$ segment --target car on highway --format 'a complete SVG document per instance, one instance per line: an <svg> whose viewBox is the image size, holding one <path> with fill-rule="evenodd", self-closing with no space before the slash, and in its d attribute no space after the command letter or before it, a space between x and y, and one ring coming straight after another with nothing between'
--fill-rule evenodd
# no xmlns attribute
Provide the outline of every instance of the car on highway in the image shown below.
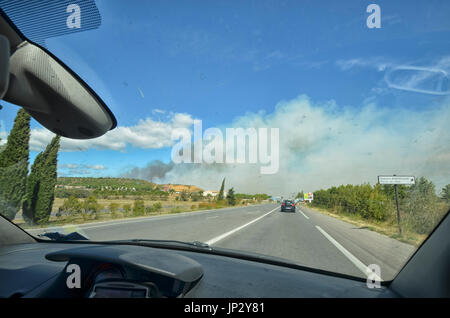
<svg viewBox="0 0 450 318"><path fill-rule="evenodd" d="M291 212L295 212L296 210L296 206L295 201L291 200L284 200L281 204L281 212L287 212L287 211Z"/></svg>
<svg viewBox="0 0 450 318"><path fill-rule="evenodd" d="M450 132L448 125L450 114L450 40L450 1L379 0L375 5L359 1L278 1L274 0L118 1L84 0L37 1L0 1L0 298L13 299L13 314L22 307L19 298L51 299L40 312L50 312L58 301L52 298L142 298L149 316L160 303L166 315L209 310L222 298L219 308L205 314L229 316L227 310L268 311L275 317L286 306L266 306L265 298L390 298L450 298L449 266L450 262ZM340 304L361 315L368 310L387 315L385 307L372 301L360 311L339 300L329 307L312 300L308 309L317 311ZM107 303L121 305L125 316L139 315L133 304ZM70 304L67 310L82 309L87 316L92 308ZM293 310L304 312L304 307L297 304ZM428 302L424 308L437 309Z"/></svg>

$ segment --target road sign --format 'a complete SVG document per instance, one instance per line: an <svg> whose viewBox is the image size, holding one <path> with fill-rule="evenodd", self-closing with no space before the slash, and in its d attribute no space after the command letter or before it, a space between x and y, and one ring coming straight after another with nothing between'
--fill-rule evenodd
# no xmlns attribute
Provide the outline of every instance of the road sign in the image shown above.
<svg viewBox="0 0 450 318"><path fill-rule="evenodd" d="M378 176L378 181L380 184L395 185L410 185L415 184L415 177L413 176L397 176L394 175L390 176Z"/></svg>
<svg viewBox="0 0 450 318"><path fill-rule="evenodd" d="M304 193L304 201L309 201L310 203L313 199L313 193L311 192L307 192L309 193Z"/></svg>
<svg viewBox="0 0 450 318"><path fill-rule="evenodd" d="M394 185L397 214L398 228L400 236L402 233L400 215L399 205L398 198L398 189L397 185L410 185L415 184L415 177L413 176L401 176L393 175L387 176L378 176L378 183L381 184L390 185Z"/></svg>

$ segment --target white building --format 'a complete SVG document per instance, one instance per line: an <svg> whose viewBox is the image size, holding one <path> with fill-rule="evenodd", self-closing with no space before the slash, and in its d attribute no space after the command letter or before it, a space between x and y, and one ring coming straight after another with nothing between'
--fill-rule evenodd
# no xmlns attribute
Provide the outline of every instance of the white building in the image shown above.
<svg viewBox="0 0 450 318"><path fill-rule="evenodd" d="M213 190L207 190L203 191L203 196L205 196L205 197L209 195L212 195L210 196L215 197L219 195L219 191ZM227 193L228 192L224 191L224 197L226 197Z"/></svg>

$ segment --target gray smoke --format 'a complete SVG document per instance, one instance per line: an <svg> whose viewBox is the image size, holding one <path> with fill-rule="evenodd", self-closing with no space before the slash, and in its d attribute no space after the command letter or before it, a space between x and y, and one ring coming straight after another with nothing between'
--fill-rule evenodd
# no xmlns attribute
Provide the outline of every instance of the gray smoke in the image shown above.
<svg viewBox="0 0 450 318"><path fill-rule="evenodd" d="M147 180L153 182L159 181L163 179L169 171L171 171L174 167L174 162L165 163L159 160L154 160L150 162L146 166L142 168L136 167L123 174L122 173L122 177L129 178L134 178Z"/></svg>

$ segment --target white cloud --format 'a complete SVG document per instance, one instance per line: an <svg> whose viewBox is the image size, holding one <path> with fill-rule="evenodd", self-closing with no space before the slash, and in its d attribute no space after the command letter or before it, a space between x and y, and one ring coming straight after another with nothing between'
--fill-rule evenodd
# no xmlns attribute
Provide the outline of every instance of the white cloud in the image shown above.
<svg viewBox="0 0 450 318"><path fill-rule="evenodd" d="M87 168L95 170L106 170L107 168L103 165L87 165Z"/></svg>
<svg viewBox="0 0 450 318"><path fill-rule="evenodd" d="M0 131L0 146L6 144L8 135L9 134L5 131Z"/></svg>
<svg viewBox="0 0 450 318"><path fill-rule="evenodd" d="M336 65L342 70L346 71L358 67L368 67L377 69L379 71L384 71L388 67L392 66L394 62L389 61L385 58L381 57L372 57L370 58L354 58L346 60L340 60L336 61Z"/></svg>
<svg viewBox="0 0 450 318"><path fill-rule="evenodd" d="M79 168L79 164L76 164L70 163L68 164L60 164L59 163L58 168L67 169L75 169Z"/></svg>
<svg viewBox="0 0 450 318"><path fill-rule="evenodd" d="M88 164L66 163L68 164L58 164L58 175L61 176L87 175L103 170L107 170L108 168L103 165L97 164L96 165Z"/></svg>
<svg viewBox="0 0 450 318"><path fill-rule="evenodd" d="M165 110L157 109L153 109L152 112L154 114L165 114Z"/></svg>
<svg viewBox="0 0 450 318"><path fill-rule="evenodd" d="M338 107L334 101L323 103L315 103L305 96L301 96L295 99L279 103L272 114L253 113L237 118L230 127L280 127L280 168L278 173L271 175L260 175L259 165L252 164L221 165L191 164L175 165L173 169L166 173L163 182L194 184L207 189L218 189L222 178L226 177L227 187L234 186L237 191L248 192L262 192L288 195L301 190L309 191L334 185L369 182L374 184L380 174L410 174L427 177L434 181L438 188L450 182L450 161L446 160L450 152L450 132L447 128L450 117L450 100L446 99L439 105L429 105L418 111L403 109L382 108L371 102L359 109Z"/></svg>
<svg viewBox="0 0 450 318"><path fill-rule="evenodd" d="M416 176L424 176L434 181L438 189L450 182L450 131L447 126L450 121L450 97L439 97L439 104L428 104L419 109L413 110L406 107L379 107L373 99L369 99L360 107L341 107L334 101L319 103L312 101L306 95L278 103L272 113L249 113L236 119L224 127L271 127L280 129L280 167L278 173L271 175L261 175L259 164L237 164L233 165L219 164L184 164L169 166L157 181L165 183L195 184L205 189L217 189L222 179L226 176L226 187L234 186L238 192L261 192L288 195L300 190L311 191L330 186L351 183L375 182L379 174L412 174ZM129 145L146 149L152 149L172 146L171 134L174 128L191 128L194 121L192 115L168 113L169 119L165 122L156 121L150 118L140 121L136 126L120 127L97 139L80 141L62 138L62 151L86 150L93 148L123 151ZM45 129L32 129L31 148L35 150L42 150L54 135ZM79 170L81 174L87 174L95 170L103 170L101 165L66 165L71 172Z"/></svg>
<svg viewBox="0 0 450 318"><path fill-rule="evenodd" d="M194 119L188 114L176 113L170 115L167 122L158 121L148 118L139 121L137 125L131 126L120 126L100 137L94 139L80 140L61 138L61 151L84 151L91 149L124 151L128 145L144 149L154 149L172 146L173 142L171 138L172 131L177 128L189 128L192 124ZM31 130L30 149L34 151L42 151L55 135L43 127Z"/></svg>

